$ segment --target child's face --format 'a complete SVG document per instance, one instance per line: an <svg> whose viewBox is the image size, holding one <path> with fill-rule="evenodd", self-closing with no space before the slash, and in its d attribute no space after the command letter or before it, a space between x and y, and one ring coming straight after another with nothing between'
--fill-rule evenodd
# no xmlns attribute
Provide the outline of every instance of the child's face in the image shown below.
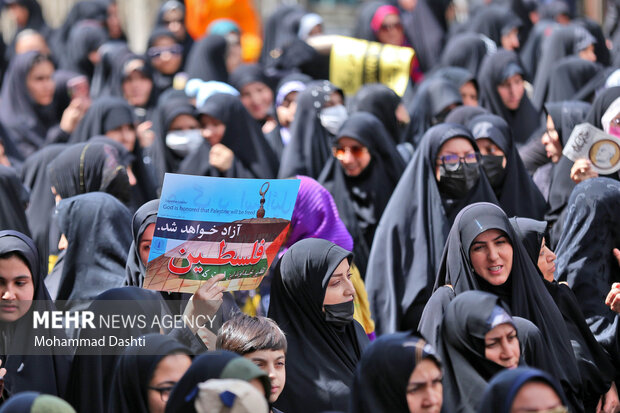
<svg viewBox="0 0 620 413"><path fill-rule="evenodd" d="M276 401L283 390L286 379L285 358L285 354L283 350L261 350L246 354L243 356L250 360L267 373L271 382L271 393L268 402L273 403Z"/></svg>

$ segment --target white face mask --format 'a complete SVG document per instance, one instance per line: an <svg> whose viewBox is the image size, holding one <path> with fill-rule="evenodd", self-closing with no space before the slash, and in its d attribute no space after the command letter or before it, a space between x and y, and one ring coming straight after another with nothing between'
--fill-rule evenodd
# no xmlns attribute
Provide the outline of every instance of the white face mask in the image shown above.
<svg viewBox="0 0 620 413"><path fill-rule="evenodd" d="M337 105L328 107L321 110L319 116L322 126L327 130L333 135L336 135L342 125L348 117L348 113L344 105Z"/></svg>
<svg viewBox="0 0 620 413"><path fill-rule="evenodd" d="M188 130L184 130L170 131L166 136L166 145L176 154L182 157L186 156L190 153L198 149L205 140L200 129L192 129Z"/></svg>

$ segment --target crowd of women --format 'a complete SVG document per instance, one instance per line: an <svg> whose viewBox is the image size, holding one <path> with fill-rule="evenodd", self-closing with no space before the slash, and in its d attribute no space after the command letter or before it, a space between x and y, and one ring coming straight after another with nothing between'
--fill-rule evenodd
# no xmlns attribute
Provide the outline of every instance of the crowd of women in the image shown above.
<svg viewBox="0 0 620 413"><path fill-rule="evenodd" d="M2 4L19 29L0 52L0 349L2 398L0 412L392 412L619 412L620 346L620 174L598 175L594 157L573 161L562 155L575 126L587 122L604 133L616 148L608 163L620 161L620 2L610 0L604 25L581 16L574 2L525 0L451 2L447 0L368 1L359 5L354 37L415 50L404 96L381 84L365 84L352 97L330 82L329 44L322 17L295 5L281 5L265 20L260 59L248 62L242 27L232 19L214 19L200 36L190 37L185 24L196 10L175 0L163 2L143 55L129 50L114 0L89 0L76 3L58 29L47 25L37 0L2 0ZM218 284L222 274L204 283L193 295L150 291L143 286L165 172L229 178L299 178L300 186L287 237L277 260L257 291L227 293ZM98 329L33 328L33 309L123 314L131 311L123 304L111 308L110 302L132 302L144 314L222 314L222 328L133 326L118 332L130 345L66 354L52 347L36 348L35 336L50 340L70 337L97 340L111 332Z"/></svg>

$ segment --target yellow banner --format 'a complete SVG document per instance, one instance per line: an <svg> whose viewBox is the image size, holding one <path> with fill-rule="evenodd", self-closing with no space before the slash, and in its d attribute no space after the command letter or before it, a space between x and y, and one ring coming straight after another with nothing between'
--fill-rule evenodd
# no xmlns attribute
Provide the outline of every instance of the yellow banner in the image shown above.
<svg viewBox="0 0 620 413"><path fill-rule="evenodd" d="M391 88L401 97L404 93L410 77L411 62L415 53L413 49L408 47L401 47L347 37L338 36L332 47L330 57L330 81L343 90L346 95L354 95L363 84L370 83L381 83Z"/></svg>

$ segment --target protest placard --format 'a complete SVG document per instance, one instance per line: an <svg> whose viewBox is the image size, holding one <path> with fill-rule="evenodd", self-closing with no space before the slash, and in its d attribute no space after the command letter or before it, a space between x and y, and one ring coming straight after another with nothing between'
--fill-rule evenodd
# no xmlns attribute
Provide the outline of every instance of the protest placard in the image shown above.
<svg viewBox="0 0 620 413"><path fill-rule="evenodd" d="M607 175L620 170L620 139L601 130L588 123L583 123L574 127L569 139L563 149L563 155L573 161L584 158L589 159L592 164L592 169L598 173Z"/></svg>
<svg viewBox="0 0 620 413"><path fill-rule="evenodd" d="M217 178L175 174L166 174L143 288L165 291L194 293L206 280L218 274L225 274L225 279L219 282L228 291L254 289L259 285L277 254L287 235L300 181L292 179L272 180Z"/></svg>

